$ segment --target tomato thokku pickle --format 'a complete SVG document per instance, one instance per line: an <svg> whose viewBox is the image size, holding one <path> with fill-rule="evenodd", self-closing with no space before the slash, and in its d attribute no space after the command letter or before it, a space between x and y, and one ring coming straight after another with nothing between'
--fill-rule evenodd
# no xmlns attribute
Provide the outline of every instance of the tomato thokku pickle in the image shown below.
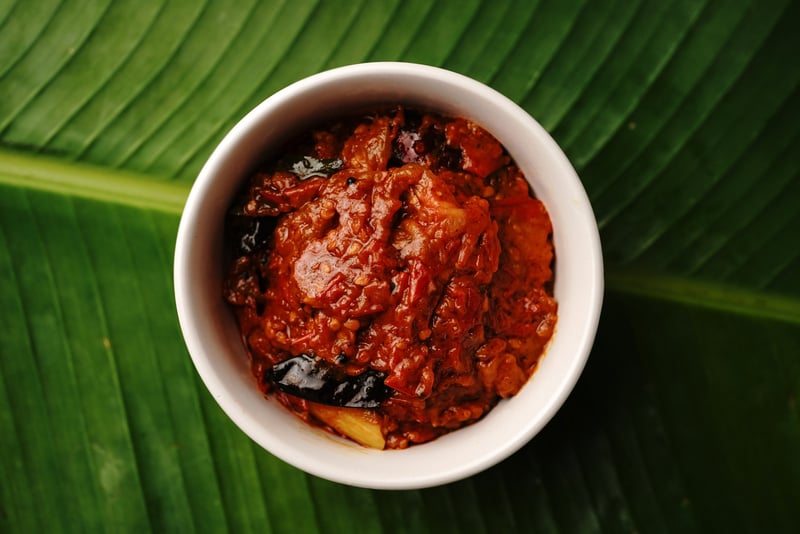
<svg viewBox="0 0 800 534"><path fill-rule="evenodd" d="M502 145L484 129L469 120L395 106L330 122L292 141L250 177L231 206L225 225L231 253L223 293L236 315L255 379L265 395L274 397L303 420L373 448L403 448L432 439L480 419L503 398L514 396L533 374L557 322L557 304L553 296L553 261L552 226L545 206L532 194L528 182Z"/></svg>

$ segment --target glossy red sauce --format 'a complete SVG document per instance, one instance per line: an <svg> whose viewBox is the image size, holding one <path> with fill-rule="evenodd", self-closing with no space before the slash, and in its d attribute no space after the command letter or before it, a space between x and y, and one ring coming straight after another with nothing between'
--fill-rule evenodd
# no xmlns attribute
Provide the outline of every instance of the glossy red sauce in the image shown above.
<svg viewBox="0 0 800 534"><path fill-rule="evenodd" d="M500 399L515 395L533 373L555 327L558 307L552 295L554 254L550 219L543 204L531 195L527 181L497 140L476 124L461 119L397 108L330 124L291 144L282 160L269 162L252 177L229 217L229 227L245 224L250 245L238 246L243 234L232 232L237 249L225 285L225 296L235 310L256 378L264 391L313 424L306 400L275 387L267 375L272 366L303 353L353 376L371 369L384 379L387 394L375 411L388 448L401 448L426 441L482 418Z"/></svg>

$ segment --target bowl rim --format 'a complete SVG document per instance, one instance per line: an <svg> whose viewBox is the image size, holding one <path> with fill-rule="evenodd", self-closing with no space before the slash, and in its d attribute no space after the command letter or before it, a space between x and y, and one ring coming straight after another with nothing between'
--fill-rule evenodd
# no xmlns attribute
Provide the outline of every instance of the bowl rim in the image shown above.
<svg viewBox="0 0 800 534"><path fill-rule="evenodd" d="M408 489L435 486L471 476L501 461L521 448L549 422L572 391L588 359L599 321L604 291L602 252L598 230L589 199L577 174L561 149L541 125L513 101L485 84L463 75L437 67L403 62L370 62L339 67L315 74L293 83L268 97L243 117L223 138L208 158L191 189L182 214L176 238L174 261L174 281L176 308L182 333L194 365L206 387L223 410L243 432L265 449L282 460L313 475L349 485L379 489ZM438 451L447 447L456 435L482 440L475 429L496 412L509 412L508 404L504 401L480 422L443 436L432 442L400 451L358 451L353 457L365 468L353 470L314 459L264 430L262 421L247 410L246 405L220 376L220 362L213 362L206 344L210 334L203 331L195 314L199 300L192 283L192 263L198 241L203 242L196 230L204 208L226 206L230 198L209 200L216 179L241 153L241 141L260 129L270 114L319 92L321 87L349 86L355 80L379 80L386 86L386 79L413 80L459 91L459 96L489 102L480 115L467 117L482 125L493 120L491 112L514 118L518 127L535 138L537 150L545 152L569 187L571 204L570 223L580 230L585 262L583 266L571 265L573 271L580 269L584 307L572 344L575 352L561 376L553 394L542 403L534 421L529 421L504 444L480 455L446 467L427 467L417 474L398 469L389 475L376 469L376 454L384 458L411 457L398 463L411 465L436 447L439 459L447 462L447 456ZM500 140L519 163L518 154L527 149L524 140L515 145L491 128L486 128ZM559 336L561 321L561 302L559 302L559 322L553 337ZM541 198L542 188L534 186L535 195ZM532 383L541 370L537 370L527 384ZM548 364L549 347L542 359ZM240 181L246 171L239 167ZM342 442L329 435L329 442ZM557 260L555 273L562 267ZM556 257L561 257L556 245Z"/></svg>

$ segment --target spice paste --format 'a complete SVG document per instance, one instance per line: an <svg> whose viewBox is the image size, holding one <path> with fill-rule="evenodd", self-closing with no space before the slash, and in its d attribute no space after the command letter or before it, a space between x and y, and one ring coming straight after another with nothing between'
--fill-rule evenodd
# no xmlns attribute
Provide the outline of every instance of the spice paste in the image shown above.
<svg viewBox="0 0 800 534"><path fill-rule="evenodd" d="M361 412L379 434L378 447L402 448L429 440L482 418L500 399L515 395L531 376L556 324L557 306L552 294L554 256L551 224L544 205L531 194L527 181L499 142L479 126L467 120L402 108L392 108L328 124L291 143L280 157L264 164L250 179L228 215L227 232L234 254L223 292L236 313L253 372L264 393L272 395L306 421L348 434L314 407L335 406Z"/></svg>

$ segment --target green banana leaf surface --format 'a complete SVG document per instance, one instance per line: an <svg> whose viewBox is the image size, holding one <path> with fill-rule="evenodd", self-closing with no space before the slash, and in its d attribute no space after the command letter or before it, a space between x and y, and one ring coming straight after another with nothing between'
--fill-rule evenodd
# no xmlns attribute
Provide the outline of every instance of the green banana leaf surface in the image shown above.
<svg viewBox="0 0 800 534"><path fill-rule="evenodd" d="M228 2L125 0L0 0L0 532L187 531L220 532L797 532L800 519L800 3L787 1L636 1L392 0ZM403 60L445 67L489 84L520 104L554 136L573 163L591 199L601 231L606 267L606 297L596 343L576 390L550 424L524 448L498 465L464 481L417 491L373 491L327 482L288 466L254 444L223 414L198 377L183 343L172 294L172 254L182 204L205 159L232 125L260 101L299 78L336 66L374 60Z"/></svg>

